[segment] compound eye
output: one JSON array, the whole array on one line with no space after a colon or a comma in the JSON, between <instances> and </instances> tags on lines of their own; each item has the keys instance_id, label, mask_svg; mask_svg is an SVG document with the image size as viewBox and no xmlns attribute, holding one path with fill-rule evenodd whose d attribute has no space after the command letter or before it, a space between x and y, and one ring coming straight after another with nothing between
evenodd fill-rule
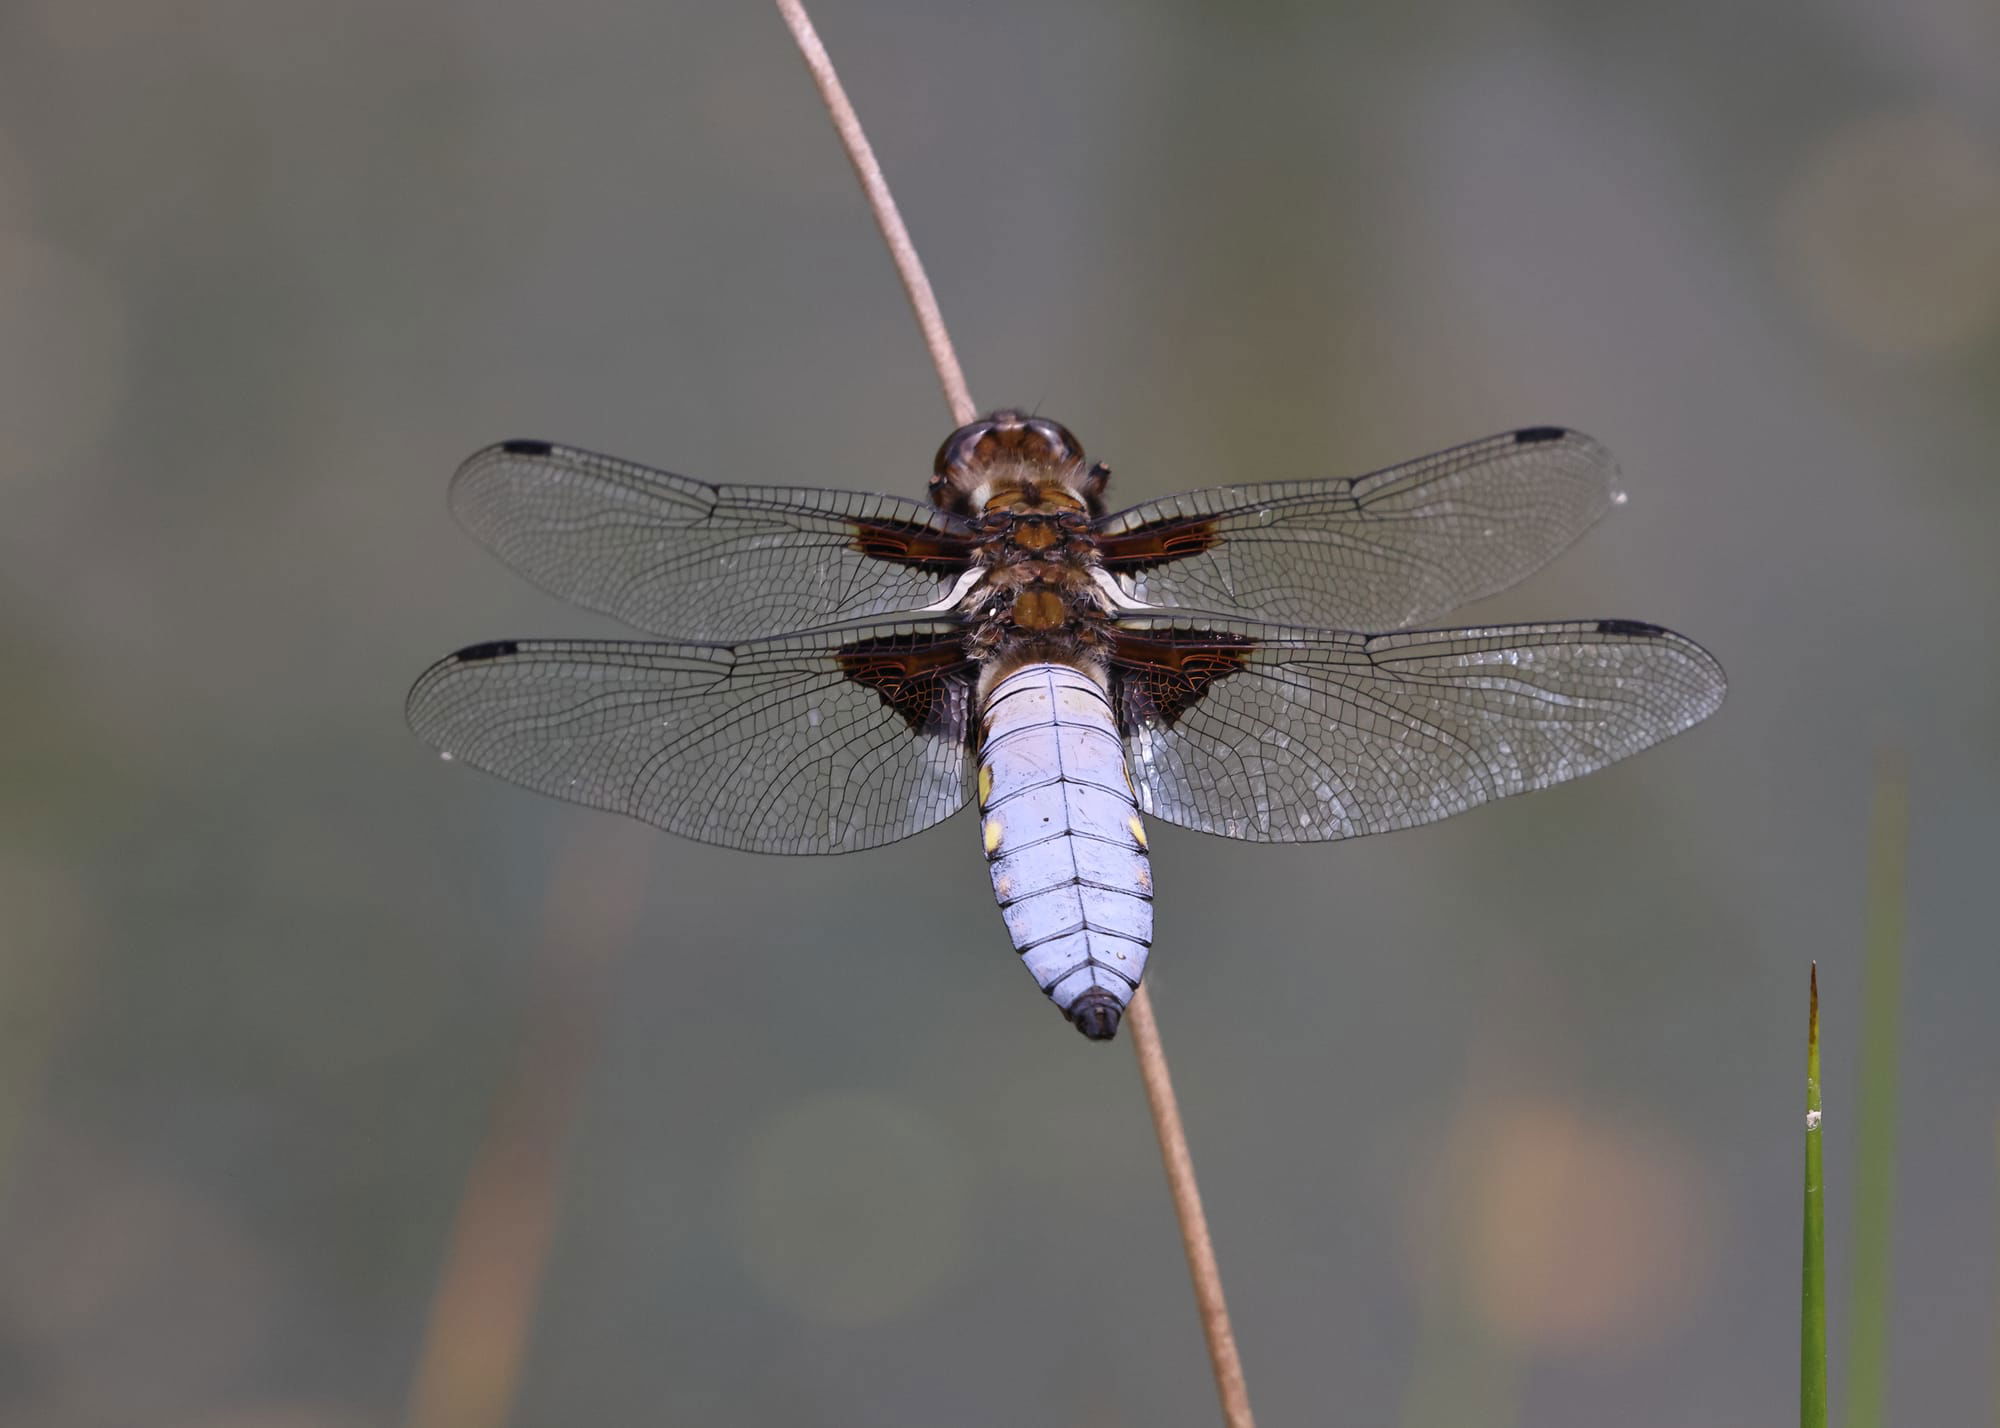
<instances>
[{"instance_id":1,"label":"compound eye","mask_svg":"<svg viewBox=\"0 0 2000 1428\"><path fill-rule=\"evenodd\" d=\"M1082 456L1072 436L1061 425L1045 419L1031 418L1025 424L1026 428L1045 445L1050 461L1057 464L1071 464Z\"/></svg>"},{"instance_id":2,"label":"compound eye","mask_svg":"<svg viewBox=\"0 0 2000 1428\"><path fill-rule=\"evenodd\" d=\"M959 428L948 436L939 448L934 461L934 471L940 478L952 472L965 469L975 460L978 446L991 438L994 429L991 419L983 419Z\"/></svg>"}]
</instances>

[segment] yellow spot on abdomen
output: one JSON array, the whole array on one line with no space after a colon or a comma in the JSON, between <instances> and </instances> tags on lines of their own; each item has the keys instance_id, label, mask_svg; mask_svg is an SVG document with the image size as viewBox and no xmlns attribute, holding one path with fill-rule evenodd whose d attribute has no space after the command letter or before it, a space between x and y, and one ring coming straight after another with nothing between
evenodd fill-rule
<instances>
[{"instance_id":1,"label":"yellow spot on abdomen","mask_svg":"<svg viewBox=\"0 0 2000 1428\"><path fill-rule=\"evenodd\" d=\"M1148 848L1147 839L1143 824L1139 815L1135 812L1128 820L1128 827L1138 846L1142 849Z\"/></svg>"},{"instance_id":2,"label":"yellow spot on abdomen","mask_svg":"<svg viewBox=\"0 0 2000 1428\"><path fill-rule=\"evenodd\" d=\"M983 838L985 851L990 856L998 850L1002 839L1002 825L1000 819L994 818L986 820L983 826Z\"/></svg>"},{"instance_id":3,"label":"yellow spot on abdomen","mask_svg":"<svg viewBox=\"0 0 2000 1428\"><path fill-rule=\"evenodd\" d=\"M982 765L978 771L978 799L982 809L990 799L993 783L993 775L991 767Z\"/></svg>"}]
</instances>

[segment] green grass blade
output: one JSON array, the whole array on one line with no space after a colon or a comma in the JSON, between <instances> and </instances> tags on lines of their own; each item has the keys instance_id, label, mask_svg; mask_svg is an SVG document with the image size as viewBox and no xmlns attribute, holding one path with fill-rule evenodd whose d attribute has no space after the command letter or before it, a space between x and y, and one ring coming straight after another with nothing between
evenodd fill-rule
<instances>
[{"instance_id":1,"label":"green grass blade","mask_svg":"<svg viewBox=\"0 0 2000 1428\"><path fill-rule=\"evenodd\" d=\"M1828 1422L1821 1105L1816 962L1810 975L1805 1134L1804 1219L1802 1270L1801 1371L1800 1394L1801 1428L1825 1428Z\"/></svg>"},{"instance_id":2,"label":"green grass blade","mask_svg":"<svg viewBox=\"0 0 2000 1428\"><path fill-rule=\"evenodd\" d=\"M1882 1428L1885 1418L1896 1130L1904 887L1908 837L1907 785L1900 759L1885 754L1878 771L1871 827L1861 1033L1860 1082L1855 1126L1857 1152L1844 1422L1847 1428Z\"/></svg>"}]
</instances>

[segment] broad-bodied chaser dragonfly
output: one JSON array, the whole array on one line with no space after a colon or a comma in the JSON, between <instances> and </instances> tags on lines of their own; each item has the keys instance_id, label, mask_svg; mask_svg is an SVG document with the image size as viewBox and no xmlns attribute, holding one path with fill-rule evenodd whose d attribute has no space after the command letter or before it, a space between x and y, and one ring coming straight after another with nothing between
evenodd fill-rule
<instances>
[{"instance_id":1,"label":"broad-bodied chaser dragonfly","mask_svg":"<svg viewBox=\"0 0 2000 1428\"><path fill-rule=\"evenodd\" d=\"M508 441L472 456L451 482L451 509L498 556L547 590L671 641L511 640L473 645L437 663L414 684L406 711L416 733L451 757L550 795L628 815L704 843L774 854L838 853L880 846L929 828L975 798L994 892L1022 960L1048 997L1090 1039L1110 1039L1142 976L1151 943L1153 893L1143 815L1206 832L1260 842L1318 842L1408 827L1590 772L1692 726L1717 709L1726 685L1717 661L1690 640L1652 624L1617 619L1410 630L1527 576L1593 524L1613 503L1614 462L1592 438L1553 426L1513 431L1354 479L1264 483L1199 491L1105 513L1106 469L1057 422L1005 409L952 432L936 455L928 505L892 496L793 487L713 485L544 441Z\"/></svg>"}]
</instances>

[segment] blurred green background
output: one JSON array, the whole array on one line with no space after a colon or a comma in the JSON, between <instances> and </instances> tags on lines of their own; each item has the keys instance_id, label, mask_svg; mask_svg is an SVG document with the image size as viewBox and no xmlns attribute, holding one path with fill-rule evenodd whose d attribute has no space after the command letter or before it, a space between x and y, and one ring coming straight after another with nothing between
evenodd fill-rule
<instances>
[{"instance_id":1,"label":"blurred green background","mask_svg":"<svg viewBox=\"0 0 2000 1428\"><path fill-rule=\"evenodd\" d=\"M443 483L464 454L507 435L558 438L708 478L920 491L947 418L886 258L789 38L766 6L7 0L0 32L0 1421L29 1428L800 1423L1154 1425L1213 1422L1212 1393L1130 1050L1079 1039L1016 966L968 822L841 860L765 859L701 848L445 766L402 727L404 689L431 658L477 638L612 631L514 579L448 520ZM1670 624L1718 653L1734 689L1710 725L1603 775L1418 831L1337 846L1261 848L1155 828L1159 931L1150 982L1174 1061L1256 1405L1269 1424L1763 1426L1794 1412L1804 969L1822 962L1833 1284L1844 1282L1868 811L1878 749L1906 755L1912 822L1890 1419L1965 1424L1990 1414L2000 980L1992 933L2000 506L2000 14L1986 0L1064 5L825 1L816 12L926 257L980 403L1034 405L1073 426L1126 501L1223 481L1348 474L1523 423L1573 423L1619 452L1631 501L1560 563L1470 617L1630 617Z\"/></svg>"}]
</instances>

